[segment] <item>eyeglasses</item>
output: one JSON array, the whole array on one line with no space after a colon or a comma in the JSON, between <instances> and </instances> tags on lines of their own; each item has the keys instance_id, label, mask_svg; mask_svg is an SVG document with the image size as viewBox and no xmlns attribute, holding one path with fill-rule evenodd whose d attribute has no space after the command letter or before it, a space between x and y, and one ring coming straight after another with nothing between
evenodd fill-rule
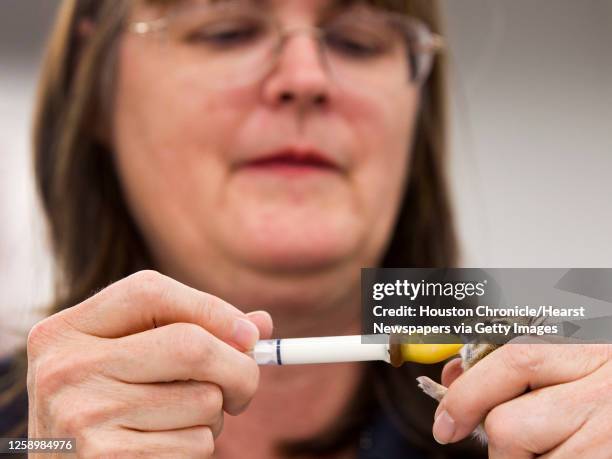
<instances>
[{"instance_id":1,"label":"eyeglasses","mask_svg":"<svg viewBox=\"0 0 612 459\"><path fill-rule=\"evenodd\" d=\"M316 40L320 62L336 83L366 90L381 88L392 90L407 84L420 85L428 78L436 52L443 48L443 39L430 31L423 22L413 17L364 6L353 7L331 15L320 27L308 26L285 28L268 13L256 8L252 2L238 1L227 1L188 7L171 12L159 19L131 23L128 30L141 36L155 34L162 37L163 49L171 54L165 56L169 65L194 66L203 72L205 84L218 88L248 84L260 80L276 67L287 43L301 35L307 35Z\"/></svg>"}]
</instances>

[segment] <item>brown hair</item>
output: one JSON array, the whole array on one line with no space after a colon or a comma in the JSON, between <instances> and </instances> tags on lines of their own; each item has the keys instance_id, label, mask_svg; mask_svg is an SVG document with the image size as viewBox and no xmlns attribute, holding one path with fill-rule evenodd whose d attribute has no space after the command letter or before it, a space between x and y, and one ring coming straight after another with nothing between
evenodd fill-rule
<instances>
[{"instance_id":1,"label":"brown hair","mask_svg":"<svg viewBox=\"0 0 612 459\"><path fill-rule=\"evenodd\" d=\"M64 0L49 45L40 83L34 138L36 181L49 226L50 236L58 273L56 298L48 313L53 313L81 302L96 291L140 269L154 268L142 237L129 212L122 194L109 146L102 140L108 125L117 43L130 2L123 0ZM416 130L411 173L394 233L382 265L386 267L450 267L456 265L457 249L446 179L445 141L446 125L444 59L438 59L423 89L422 105ZM415 446L432 457L456 457L468 450L465 444L444 448L444 455L431 437L431 423L435 404L417 391L414 376L424 374L439 376L440 367L408 366L397 370L386 364L368 364L361 386L343 416L326 433L314 438L282 446L288 456L313 455L320 457L338 450L353 442L373 411L385 409ZM430 0L369 0L379 6L408 13L423 19L437 32L441 29L438 2ZM85 41L79 28L88 20L96 25Z\"/></svg>"}]
</instances>

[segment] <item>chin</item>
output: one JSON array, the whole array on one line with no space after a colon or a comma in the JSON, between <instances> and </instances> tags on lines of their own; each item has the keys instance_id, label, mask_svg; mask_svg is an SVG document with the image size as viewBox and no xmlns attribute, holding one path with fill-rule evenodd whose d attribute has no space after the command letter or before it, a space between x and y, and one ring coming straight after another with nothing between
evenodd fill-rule
<instances>
[{"instance_id":1,"label":"chin","mask_svg":"<svg viewBox=\"0 0 612 459\"><path fill-rule=\"evenodd\" d=\"M272 235L264 235L260 237L243 239L238 247L235 247L236 253L249 265L271 271L312 271L329 269L349 258L356 251L356 245L349 238L315 235L280 235L276 238Z\"/></svg>"},{"instance_id":2,"label":"chin","mask_svg":"<svg viewBox=\"0 0 612 459\"><path fill-rule=\"evenodd\" d=\"M239 274L235 273L234 278L239 280L234 285L240 284L240 289L234 289L231 293L236 303L251 310L277 308L294 312L305 311L316 313L317 308L340 303L339 299L352 295L359 291L360 266L355 250L339 243L331 247L321 246L316 248L310 247L270 245L257 247L243 248L235 262L248 269Z\"/></svg>"},{"instance_id":3,"label":"chin","mask_svg":"<svg viewBox=\"0 0 612 459\"><path fill-rule=\"evenodd\" d=\"M301 205L289 205L255 206L243 207L234 212L226 212L217 222L216 231L220 245L238 262L246 264L254 268L269 270L310 270L325 269L353 258L363 245L365 235L363 222L346 203L332 206L310 201Z\"/></svg>"}]
</instances>

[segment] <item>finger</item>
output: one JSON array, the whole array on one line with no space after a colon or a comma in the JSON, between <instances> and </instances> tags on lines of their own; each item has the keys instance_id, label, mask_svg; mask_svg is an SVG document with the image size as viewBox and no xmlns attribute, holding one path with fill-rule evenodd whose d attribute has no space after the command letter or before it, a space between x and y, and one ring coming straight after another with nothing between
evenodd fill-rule
<instances>
[{"instance_id":1,"label":"finger","mask_svg":"<svg viewBox=\"0 0 612 459\"><path fill-rule=\"evenodd\" d=\"M449 387L463 372L462 365L461 367L462 362L461 358L455 358L447 363L443 368L442 373L441 379L444 386Z\"/></svg>"},{"instance_id":2,"label":"finger","mask_svg":"<svg viewBox=\"0 0 612 459\"><path fill-rule=\"evenodd\" d=\"M148 384L125 384L117 382L110 382L91 392L91 382L72 387L72 391L64 391L47 401L48 406L45 410L56 414L52 420L57 430L73 434L94 427L100 430L119 427L142 431L158 431L182 429L197 426L209 426L216 437L223 426L222 395L220 388L213 384L190 381L183 382Z\"/></svg>"},{"instance_id":3,"label":"finger","mask_svg":"<svg viewBox=\"0 0 612 459\"><path fill-rule=\"evenodd\" d=\"M588 410L588 416L583 416L584 420L575 433L542 457L549 459L584 457L593 458L608 458L612 449L612 415L612 360L601 370L580 381L581 386L576 388L575 392L570 396L578 397L576 410L579 416L581 411ZM574 413L570 412L567 416L574 420Z\"/></svg>"},{"instance_id":4,"label":"finger","mask_svg":"<svg viewBox=\"0 0 612 459\"><path fill-rule=\"evenodd\" d=\"M493 448L490 443L488 446L488 458L491 459L532 459L536 457L534 454L522 452L516 452L509 450L501 449L503 450Z\"/></svg>"},{"instance_id":5,"label":"finger","mask_svg":"<svg viewBox=\"0 0 612 459\"><path fill-rule=\"evenodd\" d=\"M434 424L434 432L437 438L447 442L458 441L471 433L488 412L497 406L522 394L527 390L576 380L593 372L606 362L610 354L610 345L548 344L508 344L491 353L468 371L462 374L452 385L438 408L438 413L447 412L441 421Z\"/></svg>"},{"instance_id":6,"label":"finger","mask_svg":"<svg viewBox=\"0 0 612 459\"><path fill-rule=\"evenodd\" d=\"M245 408L254 394L258 384L259 372L257 365L252 358L216 338L201 327L191 324L173 324L110 341L105 344L110 349L106 353L113 356L107 362L104 371L106 375L124 382L133 383L146 383L194 380L213 383L219 386L223 392L224 408L231 414L237 414Z\"/></svg>"},{"instance_id":7,"label":"finger","mask_svg":"<svg viewBox=\"0 0 612 459\"><path fill-rule=\"evenodd\" d=\"M273 329L273 322L270 314L265 311L255 311L247 314L247 318L256 325L259 331L259 335L260 339L267 339L271 338Z\"/></svg>"},{"instance_id":8,"label":"finger","mask_svg":"<svg viewBox=\"0 0 612 459\"><path fill-rule=\"evenodd\" d=\"M184 429L160 432L143 432L127 429L122 429L110 435L102 435L97 431L92 432L86 439L79 441L78 449L79 457L133 457L178 458L212 458L214 451L214 441L211 429L205 426L200 426Z\"/></svg>"},{"instance_id":9,"label":"finger","mask_svg":"<svg viewBox=\"0 0 612 459\"><path fill-rule=\"evenodd\" d=\"M84 333L100 337L112 338L124 336L176 322L194 323L201 326L222 340L236 345L239 349L246 350L251 348L259 337L258 329L241 311L216 297L189 287L153 271L142 271L119 281L89 299L78 305L61 312L62 318L67 321L75 328Z\"/></svg>"},{"instance_id":10,"label":"finger","mask_svg":"<svg viewBox=\"0 0 612 459\"><path fill-rule=\"evenodd\" d=\"M129 409L116 420L121 427L142 431L161 431L182 429L198 426L209 426L215 438L219 435L223 424L223 397L220 388L214 384L190 381L184 382L145 384L127 384L122 387L120 397L129 400Z\"/></svg>"},{"instance_id":11,"label":"finger","mask_svg":"<svg viewBox=\"0 0 612 459\"><path fill-rule=\"evenodd\" d=\"M587 382L579 381L577 382L542 388L495 407L486 417L484 425L488 438L490 457L508 458L530 458L549 451L576 433L588 419L593 406L589 400L592 396Z\"/></svg>"},{"instance_id":12,"label":"finger","mask_svg":"<svg viewBox=\"0 0 612 459\"><path fill-rule=\"evenodd\" d=\"M163 451L169 450L170 457L211 458L213 457L215 447L214 438L211 429L205 426L198 426L185 429L162 432L136 432L137 442L141 442L147 445L164 445ZM148 457L157 457L153 454ZM142 454L141 452L139 458Z\"/></svg>"},{"instance_id":13,"label":"finger","mask_svg":"<svg viewBox=\"0 0 612 459\"><path fill-rule=\"evenodd\" d=\"M574 435L562 444L545 454L539 457L539 459L571 459L578 458L601 459L609 459L612 448L612 435L610 435L612 428L611 418L608 414L606 423L606 418L600 419L591 419Z\"/></svg>"}]
</instances>

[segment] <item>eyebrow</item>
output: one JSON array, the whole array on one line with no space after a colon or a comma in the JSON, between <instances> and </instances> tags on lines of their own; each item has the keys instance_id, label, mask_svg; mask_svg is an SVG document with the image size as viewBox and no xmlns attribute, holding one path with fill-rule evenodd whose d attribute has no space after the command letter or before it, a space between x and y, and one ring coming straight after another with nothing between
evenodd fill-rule
<instances>
[{"instance_id":1,"label":"eyebrow","mask_svg":"<svg viewBox=\"0 0 612 459\"><path fill-rule=\"evenodd\" d=\"M328 0L324 5L320 7L319 14L325 17L326 16L335 14L351 6L361 4L368 6L377 6L377 3L380 3L380 0L356 0ZM241 1L248 1L258 5L267 6L272 2L269 0L243 0ZM241 0L207 0L210 3L229 3Z\"/></svg>"},{"instance_id":2,"label":"eyebrow","mask_svg":"<svg viewBox=\"0 0 612 459\"><path fill-rule=\"evenodd\" d=\"M356 2L360 0L329 0L329 6L333 7L337 6L341 6L345 4L355 3ZM237 1L235 0L209 0L205 3L219 3ZM248 0L254 3L260 4L265 3L270 3L270 0ZM173 0L176 1L178 0Z\"/></svg>"},{"instance_id":3,"label":"eyebrow","mask_svg":"<svg viewBox=\"0 0 612 459\"><path fill-rule=\"evenodd\" d=\"M394 10L389 4L399 1L404 2L408 0L329 0L320 10L318 14L324 17L337 14L343 10L357 4L361 4L378 8ZM229 4L239 2L249 2L262 7L268 7L272 0L180 0L142 0L146 3L154 7L167 8L179 7L199 4L202 5L224 4L225 3Z\"/></svg>"},{"instance_id":4,"label":"eyebrow","mask_svg":"<svg viewBox=\"0 0 612 459\"><path fill-rule=\"evenodd\" d=\"M185 4L191 3L212 4L229 3L238 1L236 0L209 0L202 2L198 2L191 0L144 0L149 4L170 6L179 4L184 3ZM329 0L329 4L323 9L333 9L341 7L350 5L350 4L359 2L361 0ZM247 0L256 4L269 4L271 0Z\"/></svg>"}]
</instances>

